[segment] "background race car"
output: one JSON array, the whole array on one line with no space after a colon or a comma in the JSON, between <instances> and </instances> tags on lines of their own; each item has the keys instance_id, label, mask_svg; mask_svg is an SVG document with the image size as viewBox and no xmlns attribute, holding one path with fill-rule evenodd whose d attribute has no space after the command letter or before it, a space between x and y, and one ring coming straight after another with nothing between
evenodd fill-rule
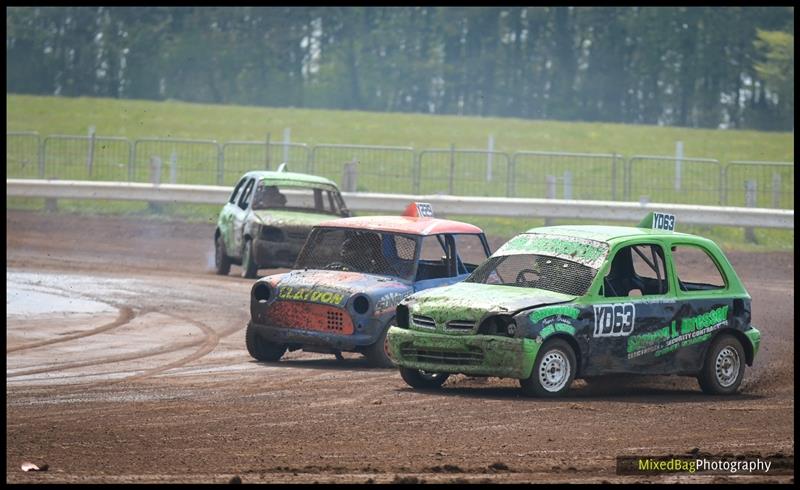
<instances>
[{"instance_id":1,"label":"background race car","mask_svg":"<svg viewBox=\"0 0 800 490\"><path fill-rule=\"evenodd\" d=\"M388 334L391 355L408 385L420 388L440 387L449 373L518 378L526 395L557 396L566 392L575 378L591 379L610 374L695 375L705 393L734 394L740 385L746 365L752 365L760 340L760 332L751 325L751 298L717 244L700 237L674 232L675 216L651 212L637 228L613 226L560 226L535 228L508 241L462 283L410 296L397 306L397 324Z\"/></svg>"},{"instance_id":2,"label":"background race car","mask_svg":"<svg viewBox=\"0 0 800 490\"><path fill-rule=\"evenodd\" d=\"M247 326L246 342L249 353L260 361L277 361L287 349L333 353L339 358L341 351L361 352L376 366L392 367L386 344L386 331L394 321L396 304L413 292L455 283L464 279L491 253L482 229L469 224L432 217L430 205L413 202L401 216L382 216L346 218L321 223L314 228L297 260L294 272L263 277L255 283L251 292L251 320Z\"/></svg>"},{"instance_id":3,"label":"background race car","mask_svg":"<svg viewBox=\"0 0 800 490\"><path fill-rule=\"evenodd\" d=\"M336 216L351 216L335 183L324 178L306 174L285 172L283 164L277 171L251 171L241 177L219 215L214 237L216 273L223 275L229 274L231 264L242 265L242 277L255 278L259 268L273 267L292 267L313 225L328 220Z\"/></svg>"}]
</instances>

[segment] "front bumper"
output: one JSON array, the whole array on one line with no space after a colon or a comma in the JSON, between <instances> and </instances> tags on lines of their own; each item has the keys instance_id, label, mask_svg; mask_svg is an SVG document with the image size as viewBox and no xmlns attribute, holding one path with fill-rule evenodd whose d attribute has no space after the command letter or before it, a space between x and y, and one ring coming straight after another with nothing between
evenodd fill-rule
<instances>
[{"instance_id":1,"label":"front bumper","mask_svg":"<svg viewBox=\"0 0 800 490\"><path fill-rule=\"evenodd\" d=\"M366 333L357 333L346 335L294 328L277 326L250 322L264 340L280 344L292 344L305 347L314 347L336 351L356 351L375 342L374 336Z\"/></svg>"},{"instance_id":2,"label":"front bumper","mask_svg":"<svg viewBox=\"0 0 800 490\"><path fill-rule=\"evenodd\" d=\"M389 329L388 336L390 355L396 365L435 373L461 373L471 375L502 377L524 379L530 376L540 345L532 339L523 339L484 335L446 335L399 328L394 326Z\"/></svg>"}]
</instances>

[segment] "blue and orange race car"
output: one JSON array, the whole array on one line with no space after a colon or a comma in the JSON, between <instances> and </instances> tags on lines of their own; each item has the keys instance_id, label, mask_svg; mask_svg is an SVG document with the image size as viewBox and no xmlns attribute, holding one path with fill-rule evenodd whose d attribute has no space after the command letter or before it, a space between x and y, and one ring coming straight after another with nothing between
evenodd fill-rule
<instances>
[{"instance_id":1,"label":"blue and orange race car","mask_svg":"<svg viewBox=\"0 0 800 490\"><path fill-rule=\"evenodd\" d=\"M389 326L394 324L395 308L400 301L412 293L462 281L492 253L482 229L470 224L433 217L431 206L425 203L411 203L401 216L350 217L323 222L313 228L291 272L264 277L255 282L251 290L251 318L246 331L246 345L251 356L260 361L277 362L288 349L330 353L340 358L343 351L363 353L374 366L392 367L385 336Z\"/></svg>"}]
</instances>

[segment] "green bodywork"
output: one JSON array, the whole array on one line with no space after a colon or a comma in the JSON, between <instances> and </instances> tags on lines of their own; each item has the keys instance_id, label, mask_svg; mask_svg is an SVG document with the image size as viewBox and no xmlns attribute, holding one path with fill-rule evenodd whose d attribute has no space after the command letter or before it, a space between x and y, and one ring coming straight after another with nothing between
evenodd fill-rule
<instances>
[{"instance_id":1,"label":"green bodywork","mask_svg":"<svg viewBox=\"0 0 800 490\"><path fill-rule=\"evenodd\" d=\"M540 345L553 336L565 337L575 348L578 357L595 358L603 365L610 356L631 364L617 364L635 372L638 354L645 349L663 361L664 370L674 369L683 372L694 368L672 363L685 362L685 356L677 361L664 358L665 354L687 347L703 352L701 344L725 329L737 330L748 338L750 345L744 346L754 357L760 342L760 333L749 324L750 297L730 263L716 244L702 237L667 230L614 226L590 226L568 225L532 229L513 238L494 253L491 257L528 253L565 258L597 269L594 278L584 295L577 297L534 288L467 282L411 295L400 306L408 309L408 324L391 329L388 337L390 351L397 365L432 372L466 373L476 375L527 378ZM602 295L604 278L611 266L609 259L625 246L659 244L663 250L668 292L659 295L612 297ZM684 291L679 286L671 251L673 246L698 246L705 250L724 278L724 288ZM593 332L599 314L593 309L616 305L630 304L634 312L641 308L641 330L632 331L635 335L617 337L627 345L605 351L609 337L598 337ZM514 333L485 335L477 333L482 321L493 315L503 315L516 320ZM451 321L476 323L471 331L453 331L444 327ZM416 350L431 351L431 361L422 362L407 354ZM434 327L413 323L414 315L431 318L435 323ZM459 362L469 352L484 354L481 361ZM728 308L737 299L744 308ZM437 356L445 356L446 362L434 362ZM653 224L653 218L649 215L642 223ZM460 354L446 359L447 352Z\"/></svg>"},{"instance_id":2,"label":"green bodywork","mask_svg":"<svg viewBox=\"0 0 800 490\"><path fill-rule=\"evenodd\" d=\"M261 224L275 226L313 226L321 222L338 218L338 216L327 214L269 209L270 210L260 210L252 211Z\"/></svg>"},{"instance_id":3,"label":"green bodywork","mask_svg":"<svg viewBox=\"0 0 800 490\"><path fill-rule=\"evenodd\" d=\"M760 348L761 335L760 331L754 327L750 327L752 328L744 332L749 341L751 342L753 354L754 358Z\"/></svg>"},{"instance_id":4,"label":"green bodywork","mask_svg":"<svg viewBox=\"0 0 800 490\"><path fill-rule=\"evenodd\" d=\"M411 345L417 350L426 350L455 355L466 355L478 351L482 352L482 360L474 364L463 364L451 365L447 364L404 360L402 366L430 372L448 372L523 379L529 377L541 343L531 339L509 338L487 335L473 335L460 337L402 329L394 326L389 329L389 350L393 360L404 357L401 351Z\"/></svg>"},{"instance_id":5,"label":"green bodywork","mask_svg":"<svg viewBox=\"0 0 800 490\"><path fill-rule=\"evenodd\" d=\"M454 320L476 322L480 321L488 312L512 314L521 308L534 304L548 304L568 302L576 297L552 292L528 288L513 287L466 282L461 282L442 288L436 288L415 294L415 301L410 308L411 315L419 313L432 318L440 325L444 325L448 321Z\"/></svg>"},{"instance_id":6,"label":"green bodywork","mask_svg":"<svg viewBox=\"0 0 800 490\"><path fill-rule=\"evenodd\" d=\"M337 188L336 184L332 181L326 178L319 176L300 173L268 171L251 171L246 175L255 177L260 181L267 181L272 185L282 186L280 185L316 188Z\"/></svg>"},{"instance_id":7,"label":"green bodywork","mask_svg":"<svg viewBox=\"0 0 800 490\"><path fill-rule=\"evenodd\" d=\"M255 236L258 232L257 227L263 225L280 227L284 226L311 227L321 222L342 217L338 215L319 213L312 211L297 211L277 209L268 209L264 210L252 210L255 218L244 224L243 231L246 236ZM264 182L270 185L311 189L319 189L333 192L340 195L339 190L334 182L324 177L300 173L269 171L251 171L242 176L242 178L255 178L257 183ZM232 237L233 231L234 212L230 210L227 204L218 215L217 228L227 248L235 255L236 245L240 243Z\"/></svg>"}]
</instances>

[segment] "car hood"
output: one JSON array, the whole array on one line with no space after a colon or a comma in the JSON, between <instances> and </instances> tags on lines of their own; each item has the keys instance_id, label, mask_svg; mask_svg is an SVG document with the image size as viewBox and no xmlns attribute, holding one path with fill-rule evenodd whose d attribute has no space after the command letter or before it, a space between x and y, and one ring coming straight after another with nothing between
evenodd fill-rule
<instances>
[{"instance_id":1,"label":"car hood","mask_svg":"<svg viewBox=\"0 0 800 490\"><path fill-rule=\"evenodd\" d=\"M310 270L295 270L287 273L270 276L266 279L276 291L278 300L289 301L301 301L333 305L343 307L351 296L361 293L366 294L370 299L370 311L378 313L394 308L399 301L412 292L412 285L390 277L355 272L343 271Z\"/></svg>"},{"instance_id":2,"label":"car hood","mask_svg":"<svg viewBox=\"0 0 800 490\"><path fill-rule=\"evenodd\" d=\"M311 227L324 221L328 221L340 217L329 214L302 212L298 211L276 210L261 210L253 211L256 218L261 224L275 226L304 226Z\"/></svg>"},{"instance_id":3,"label":"car hood","mask_svg":"<svg viewBox=\"0 0 800 490\"><path fill-rule=\"evenodd\" d=\"M577 297L539 289L477 283L460 282L449 286L434 289L415 294L406 300L411 314L418 314L430 317L441 324L454 319L460 320L477 321L491 313L512 315L521 310L572 301Z\"/></svg>"}]
</instances>

